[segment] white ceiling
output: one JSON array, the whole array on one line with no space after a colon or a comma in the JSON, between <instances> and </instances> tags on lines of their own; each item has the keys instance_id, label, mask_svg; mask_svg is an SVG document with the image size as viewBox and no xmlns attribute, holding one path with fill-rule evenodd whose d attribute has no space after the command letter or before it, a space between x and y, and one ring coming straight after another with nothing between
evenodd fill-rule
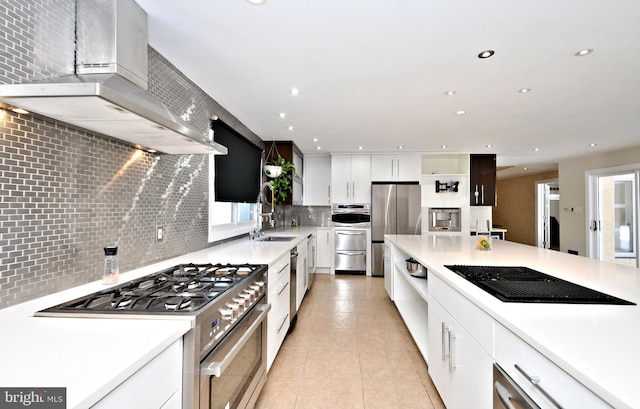
<instances>
[{"instance_id":1,"label":"white ceiling","mask_svg":"<svg viewBox=\"0 0 640 409\"><path fill-rule=\"evenodd\" d=\"M547 0L525 1L501 0L269 0L259 7L244 0L136 0L149 13L149 44L264 140L294 140L305 154L340 152L371 152L396 151L399 144L411 151L497 153L498 166L529 167L528 173L555 168L559 159L640 145L640 0ZM476 55L486 49L496 50L492 58L481 60ZM582 48L595 50L584 58L573 55ZM301 90L297 97L288 92L293 86ZM455 96L445 95L448 90L456 90ZM465 115L455 115L458 110L468 111ZM517 92L524 88L532 89L527 93Z\"/></svg>"}]
</instances>

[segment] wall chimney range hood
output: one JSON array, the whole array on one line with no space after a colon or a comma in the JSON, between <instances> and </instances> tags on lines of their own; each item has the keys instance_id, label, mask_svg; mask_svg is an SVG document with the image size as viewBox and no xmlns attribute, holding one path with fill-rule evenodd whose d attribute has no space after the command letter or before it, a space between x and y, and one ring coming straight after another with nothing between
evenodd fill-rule
<instances>
[{"instance_id":1,"label":"wall chimney range hood","mask_svg":"<svg viewBox=\"0 0 640 409\"><path fill-rule=\"evenodd\" d=\"M147 14L132 0L77 0L76 31L76 57L75 72L56 78L26 83L0 85L0 106L7 109L20 108L81 128L100 133L129 143L137 147L169 154L227 154L227 148L213 141L212 132L198 132L146 91L148 75Z\"/></svg>"}]
</instances>

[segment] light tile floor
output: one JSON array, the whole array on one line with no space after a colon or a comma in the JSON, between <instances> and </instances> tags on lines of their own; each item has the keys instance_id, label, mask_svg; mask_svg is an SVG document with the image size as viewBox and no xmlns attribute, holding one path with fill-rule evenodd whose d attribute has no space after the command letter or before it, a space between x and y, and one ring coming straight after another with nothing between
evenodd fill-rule
<instances>
[{"instance_id":1,"label":"light tile floor","mask_svg":"<svg viewBox=\"0 0 640 409\"><path fill-rule=\"evenodd\" d=\"M357 409L440 409L444 406L428 374L426 365L394 305L387 295L382 278L350 275L337 275L317 274L311 288L305 297L298 313L298 320L294 329L287 337L268 374L267 381L256 405L256 409L338 409L342 408Z\"/></svg>"}]
</instances>

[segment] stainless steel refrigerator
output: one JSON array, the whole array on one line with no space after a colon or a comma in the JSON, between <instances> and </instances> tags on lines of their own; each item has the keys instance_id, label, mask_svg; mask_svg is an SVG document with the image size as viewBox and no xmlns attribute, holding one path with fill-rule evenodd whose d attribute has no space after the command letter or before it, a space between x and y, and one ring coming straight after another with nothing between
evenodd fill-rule
<instances>
[{"instance_id":1,"label":"stainless steel refrigerator","mask_svg":"<svg viewBox=\"0 0 640 409\"><path fill-rule=\"evenodd\" d=\"M372 259L372 276L384 276L383 256L384 250L384 234L421 234L421 192L420 185L415 182L398 183L372 182L371 217Z\"/></svg>"}]
</instances>

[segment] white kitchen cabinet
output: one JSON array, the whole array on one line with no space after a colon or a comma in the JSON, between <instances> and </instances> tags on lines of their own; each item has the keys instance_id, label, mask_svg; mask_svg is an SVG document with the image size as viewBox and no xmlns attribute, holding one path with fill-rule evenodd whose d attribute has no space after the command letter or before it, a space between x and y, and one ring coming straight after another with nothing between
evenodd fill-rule
<instances>
[{"instance_id":1,"label":"white kitchen cabinet","mask_svg":"<svg viewBox=\"0 0 640 409\"><path fill-rule=\"evenodd\" d=\"M300 306L305 295L308 287L308 276L307 272L308 260L308 239L306 239L296 246L298 250L297 265L297 271L296 278L297 282L296 293L296 310L299 310Z\"/></svg>"},{"instance_id":2,"label":"white kitchen cabinet","mask_svg":"<svg viewBox=\"0 0 640 409\"><path fill-rule=\"evenodd\" d=\"M317 231L316 265L318 273L325 273L330 272L332 259L332 248L331 241L332 239L331 228L318 228Z\"/></svg>"},{"instance_id":3,"label":"white kitchen cabinet","mask_svg":"<svg viewBox=\"0 0 640 409\"><path fill-rule=\"evenodd\" d=\"M429 338L428 336L429 373L447 409L463 409L471 407L479 409L489 409L493 408L492 386L493 382L493 359L445 309L435 298L430 295L428 306Z\"/></svg>"},{"instance_id":4,"label":"white kitchen cabinet","mask_svg":"<svg viewBox=\"0 0 640 409\"><path fill-rule=\"evenodd\" d=\"M383 263L384 286L387 293L392 301L394 300L393 285L393 275L394 273L392 269L393 267L393 245L389 242L385 240L384 244Z\"/></svg>"},{"instance_id":5,"label":"white kitchen cabinet","mask_svg":"<svg viewBox=\"0 0 640 409\"><path fill-rule=\"evenodd\" d=\"M388 154L373 154L371 157L371 180L385 182L391 181L396 182L410 181L413 182L419 181L421 177L422 158L420 154L408 154L404 155Z\"/></svg>"},{"instance_id":6,"label":"white kitchen cabinet","mask_svg":"<svg viewBox=\"0 0 640 409\"><path fill-rule=\"evenodd\" d=\"M304 193L303 204L307 206L329 206L331 203L331 156L309 156L305 155L304 160L305 167L304 178Z\"/></svg>"},{"instance_id":7,"label":"white kitchen cabinet","mask_svg":"<svg viewBox=\"0 0 640 409\"><path fill-rule=\"evenodd\" d=\"M573 408L588 408L593 409L612 408L596 395L525 342L502 325L497 324L495 330L495 356L496 362L541 409L554 409L558 407ZM551 400L556 401L554 405Z\"/></svg>"},{"instance_id":8,"label":"white kitchen cabinet","mask_svg":"<svg viewBox=\"0 0 640 409\"><path fill-rule=\"evenodd\" d=\"M331 158L331 203L370 203L371 197L371 155L333 155Z\"/></svg>"},{"instance_id":9,"label":"white kitchen cabinet","mask_svg":"<svg viewBox=\"0 0 640 409\"><path fill-rule=\"evenodd\" d=\"M179 339L150 361L92 407L98 409L123 408L127 407L146 408L170 408L181 407L182 402L182 339Z\"/></svg>"},{"instance_id":10,"label":"white kitchen cabinet","mask_svg":"<svg viewBox=\"0 0 640 409\"><path fill-rule=\"evenodd\" d=\"M291 272L290 263L290 255L287 251L287 254L270 264L268 270L268 301L271 305L271 309L268 314L267 345L267 370L269 370L283 342L289 328L290 318L290 276Z\"/></svg>"}]
</instances>

